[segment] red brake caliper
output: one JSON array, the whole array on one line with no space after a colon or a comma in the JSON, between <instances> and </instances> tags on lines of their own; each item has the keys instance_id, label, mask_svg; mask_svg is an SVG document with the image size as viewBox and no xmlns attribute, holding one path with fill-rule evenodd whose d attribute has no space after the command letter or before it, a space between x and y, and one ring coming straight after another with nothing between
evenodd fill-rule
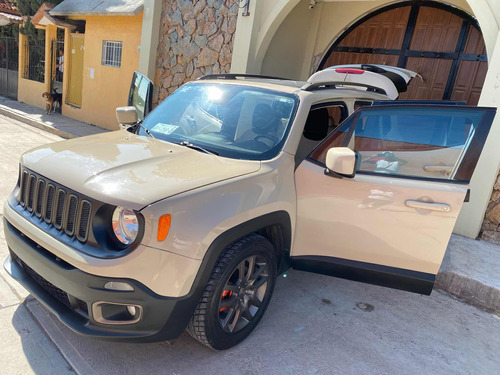
<instances>
[{"instance_id":1,"label":"red brake caliper","mask_svg":"<svg viewBox=\"0 0 500 375\"><path fill-rule=\"evenodd\" d=\"M230 298L231 298L233 292L230 290L224 290L222 294L221 300L226 300ZM220 311L223 311L229 308L229 305L228 307L222 308L221 307Z\"/></svg>"}]
</instances>

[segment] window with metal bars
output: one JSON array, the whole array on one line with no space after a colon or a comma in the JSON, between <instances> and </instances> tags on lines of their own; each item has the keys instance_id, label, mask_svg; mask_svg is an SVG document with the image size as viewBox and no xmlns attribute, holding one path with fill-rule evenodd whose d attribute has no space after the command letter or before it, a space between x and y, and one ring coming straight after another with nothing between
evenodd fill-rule
<instances>
[{"instance_id":1,"label":"window with metal bars","mask_svg":"<svg viewBox=\"0 0 500 375\"><path fill-rule=\"evenodd\" d=\"M102 65L107 66L117 67L121 67L122 51L122 42L112 41L103 41L102 54Z\"/></svg>"},{"instance_id":2,"label":"window with metal bars","mask_svg":"<svg viewBox=\"0 0 500 375\"><path fill-rule=\"evenodd\" d=\"M45 42L43 41L34 42L26 41L24 46L25 52L25 63L22 75L23 78L43 83L45 78Z\"/></svg>"}]
</instances>

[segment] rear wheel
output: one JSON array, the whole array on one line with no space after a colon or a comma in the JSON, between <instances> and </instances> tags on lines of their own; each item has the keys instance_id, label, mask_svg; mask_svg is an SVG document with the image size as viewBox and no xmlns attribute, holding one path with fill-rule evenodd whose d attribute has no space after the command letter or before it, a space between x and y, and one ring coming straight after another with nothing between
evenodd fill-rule
<instances>
[{"instance_id":1,"label":"rear wheel","mask_svg":"<svg viewBox=\"0 0 500 375\"><path fill-rule=\"evenodd\" d=\"M274 288L276 273L276 261L273 248L270 242L260 235L253 234L228 247L222 254L215 267L202 297L188 326L188 332L196 339L207 346L220 350L227 349L243 341L255 328L262 317L269 303Z\"/></svg>"}]
</instances>

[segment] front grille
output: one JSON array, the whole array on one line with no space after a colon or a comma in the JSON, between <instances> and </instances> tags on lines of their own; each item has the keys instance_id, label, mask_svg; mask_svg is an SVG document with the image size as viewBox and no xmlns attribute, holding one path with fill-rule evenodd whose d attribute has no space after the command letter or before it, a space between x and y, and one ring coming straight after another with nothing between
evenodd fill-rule
<instances>
[{"instance_id":1,"label":"front grille","mask_svg":"<svg viewBox=\"0 0 500 375\"><path fill-rule=\"evenodd\" d=\"M79 241L83 243L87 241L92 209L92 203L83 196L76 193L49 180L44 177L23 168L21 175L19 202L23 209L35 214L38 218L43 218L45 222L71 237L76 237Z\"/></svg>"},{"instance_id":2,"label":"front grille","mask_svg":"<svg viewBox=\"0 0 500 375\"><path fill-rule=\"evenodd\" d=\"M78 310L88 316L88 307L87 303L79 299L68 294L68 293L52 284L40 275L19 258L18 257L18 262L28 275L46 291L55 298L63 304L69 308L73 310ZM74 302L73 306L70 300L71 298Z\"/></svg>"}]
</instances>

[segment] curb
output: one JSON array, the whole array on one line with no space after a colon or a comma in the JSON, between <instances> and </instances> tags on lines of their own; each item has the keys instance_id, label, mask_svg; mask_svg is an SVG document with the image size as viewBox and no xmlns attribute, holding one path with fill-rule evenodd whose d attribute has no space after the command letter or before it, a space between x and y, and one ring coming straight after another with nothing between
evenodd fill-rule
<instances>
[{"instance_id":1,"label":"curb","mask_svg":"<svg viewBox=\"0 0 500 375\"><path fill-rule=\"evenodd\" d=\"M438 273L435 284L435 288L449 293L469 304L489 312L496 313L496 314L500 313L500 289L485 284L481 282L453 272L446 271Z\"/></svg>"},{"instance_id":2,"label":"curb","mask_svg":"<svg viewBox=\"0 0 500 375\"><path fill-rule=\"evenodd\" d=\"M49 314L35 298L34 300L25 301L24 304L31 316L54 345L72 369L77 375L83 374L88 375L97 374L94 370L78 351L65 337L58 327L54 322Z\"/></svg>"},{"instance_id":3,"label":"curb","mask_svg":"<svg viewBox=\"0 0 500 375\"><path fill-rule=\"evenodd\" d=\"M4 105L0 105L0 114L13 119L17 120L26 124L34 127L48 132L62 137L68 139L75 138L76 136L72 134L55 128L47 125L41 121L37 121L21 114L20 114L13 110L9 109Z\"/></svg>"}]
</instances>

